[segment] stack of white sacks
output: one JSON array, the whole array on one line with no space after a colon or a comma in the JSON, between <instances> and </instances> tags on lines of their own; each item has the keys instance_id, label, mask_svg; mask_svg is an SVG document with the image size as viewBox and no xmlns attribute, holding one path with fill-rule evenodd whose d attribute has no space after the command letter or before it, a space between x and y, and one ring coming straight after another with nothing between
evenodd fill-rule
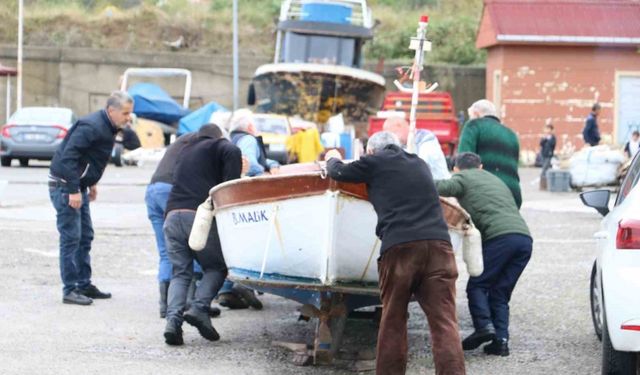
<instances>
[{"instance_id":1,"label":"stack of white sacks","mask_svg":"<svg viewBox=\"0 0 640 375\"><path fill-rule=\"evenodd\" d=\"M617 183L618 171L625 158L621 151L612 149L606 145L590 147L584 148L572 156L570 160L570 166L571 182L574 187L591 186L600 186L613 184Z\"/></svg>"}]
</instances>

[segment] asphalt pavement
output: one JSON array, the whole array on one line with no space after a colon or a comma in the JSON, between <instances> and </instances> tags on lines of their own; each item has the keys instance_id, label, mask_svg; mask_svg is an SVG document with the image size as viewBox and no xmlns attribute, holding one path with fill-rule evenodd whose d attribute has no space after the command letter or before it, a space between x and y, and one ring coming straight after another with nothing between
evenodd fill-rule
<instances>
[{"instance_id":1,"label":"asphalt pavement","mask_svg":"<svg viewBox=\"0 0 640 375\"><path fill-rule=\"evenodd\" d=\"M315 324L298 320L298 304L275 296L263 295L264 310L224 311L213 323L223 339L214 343L204 340L191 326L185 326L185 346L176 348L165 346L162 334L165 322L158 317L156 272L157 260L153 232L146 216L144 190L155 165L118 168L109 166L99 187L98 200L91 205L95 234L92 256L94 283L115 296L110 300L98 300L90 307L62 305L58 263L58 247L55 214L48 197L46 162L29 167L0 168L0 180L9 181L4 190L0 181L0 336L0 374L352 374L353 361L348 358L355 352L370 352L375 348L376 325L368 320L348 320L342 357L334 366L298 367L291 363L291 352L271 345L272 341L312 343ZM524 201L522 212L533 233L534 241L533 256L513 295L511 305L511 356L504 358L487 357L479 350L466 353L468 374L564 374L587 375L600 373L600 347L592 327L589 312L589 276L596 249L592 235L598 228L600 219L594 210L582 207L576 193L537 192L537 169L522 169L521 173ZM409 374L434 374L427 323L417 304L411 304L409 325ZM462 336L471 333L472 328L465 297L466 272L461 268L458 289L457 306Z\"/></svg>"}]
</instances>

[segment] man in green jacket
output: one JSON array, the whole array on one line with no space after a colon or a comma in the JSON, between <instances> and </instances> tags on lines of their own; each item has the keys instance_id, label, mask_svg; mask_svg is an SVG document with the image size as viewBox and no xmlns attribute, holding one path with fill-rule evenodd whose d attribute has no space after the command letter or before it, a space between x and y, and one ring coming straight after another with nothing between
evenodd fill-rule
<instances>
[{"instance_id":1,"label":"man in green jacket","mask_svg":"<svg viewBox=\"0 0 640 375\"><path fill-rule=\"evenodd\" d=\"M441 196L458 198L460 204L469 214L482 236L484 271L479 277L470 277L467 286L468 303L474 326L475 332L462 341L463 350L472 350L491 340L491 343L483 348L486 354L508 356L509 301L516 284L531 256L533 242L528 228L518 209L509 189L499 178L482 169L481 158L475 153L462 153L457 156L454 169L454 174L451 179L436 182L438 192Z\"/></svg>"},{"instance_id":2,"label":"man in green jacket","mask_svg":"<svg viewBox=\"0 0 640 375\"><path fill-rule=\"evenodd\" d=\"M513 131L502 124L497 116L494 104L487 100L483 99L472 104L469 110L470 121L465 124L459 142L458 153L471 152L478 154L481 158L485 170L499 177L511 191L518 208L520 208L522 201L518 171L519 149L519 142L517 136Z\"/></svg>"}]
</instances>

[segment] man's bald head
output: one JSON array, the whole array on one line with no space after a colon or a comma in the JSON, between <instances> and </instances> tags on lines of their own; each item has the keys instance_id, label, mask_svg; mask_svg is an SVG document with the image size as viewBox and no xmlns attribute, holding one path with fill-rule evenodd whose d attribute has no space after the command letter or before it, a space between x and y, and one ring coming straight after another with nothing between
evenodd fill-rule
<instances>
[{"instance_id":1,"label":"man's bald head","mask_svg":"<svg viewBox=\"0 0 640 375\"><path fill-rule=\"evenodd\" d=\"M406 145L408 137L409 131L409 124L404 118L398 117L391 117L386 119L383 125L383 130L395 134L403 145Z\"/></svg>"}]
</instances>

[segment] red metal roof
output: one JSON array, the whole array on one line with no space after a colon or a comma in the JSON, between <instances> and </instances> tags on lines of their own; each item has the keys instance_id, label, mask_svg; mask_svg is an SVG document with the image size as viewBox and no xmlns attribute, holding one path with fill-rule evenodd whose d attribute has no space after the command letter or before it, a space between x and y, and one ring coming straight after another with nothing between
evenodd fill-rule
<instances>
[{"instance_id":1,"label":"red metal roof","mask_svg":"<svg viewBox=\"0 0 640 375\"><path fill-rule=\"evenodd\" d=\"M486 0L476 44L480 49L498 44L562 44L595 45L640 45L640 0L634 0L528 0Z\"/></svg>"},{"instance_id":2,"label":"red metal roof","mask_svg":"<svg viewBox=\"0 0 640 375\"><path fill-rule=\"evenodd\" d=\"M17 74L17 70L13 68L7 67L0 64L0 76L16 76Z\"/></svg>"}]
</instances>

